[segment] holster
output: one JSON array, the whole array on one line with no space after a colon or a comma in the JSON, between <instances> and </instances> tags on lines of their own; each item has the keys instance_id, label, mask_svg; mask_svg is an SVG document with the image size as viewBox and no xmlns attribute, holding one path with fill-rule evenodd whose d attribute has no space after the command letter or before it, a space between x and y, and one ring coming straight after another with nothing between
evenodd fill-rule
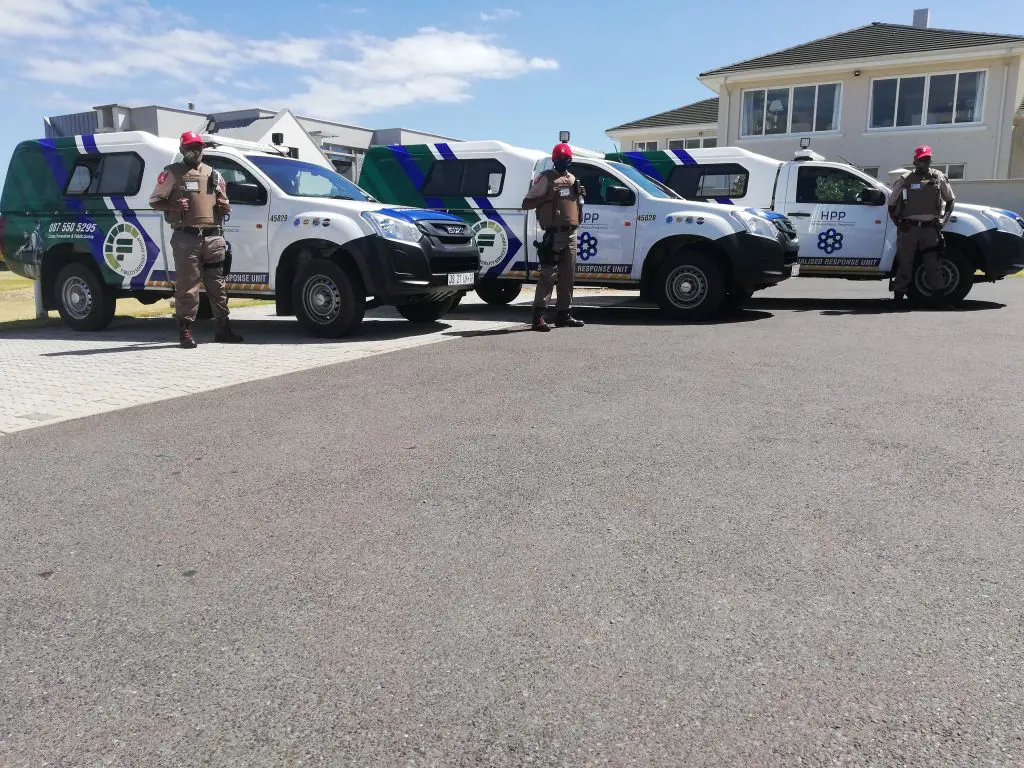
<instances>
[{"instance_id":1,"label":"holster","mask_svg":"<svg viewBox=\"0 0 1024 768\"><path fill-rule=\"evenodd\" d=\"M556 266L557 260L553 245L554 233L550 231L545 231L541 242L533 242L537 249L538 261L542 267L547 267Z\"/></svg>"}]
</instances>

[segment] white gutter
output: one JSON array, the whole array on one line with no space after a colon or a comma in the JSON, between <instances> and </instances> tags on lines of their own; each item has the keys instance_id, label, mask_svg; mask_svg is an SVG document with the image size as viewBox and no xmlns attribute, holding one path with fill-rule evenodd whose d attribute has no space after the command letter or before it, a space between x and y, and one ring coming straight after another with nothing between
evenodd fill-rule
<instances>
[{"instance_id":1,"label":"white gutter","mask_svg":"<svg viewBox=\"0 0 1024 768\"><path fill-rule=\"evenodd\" d=\"M1004 132L1005 113L1009 73L1009 64L1004 64L1003 73L1002 94L999 108L1000 112L998 121L996 151L994 153L993 179L999 178L1000 155L1002 150L1002 144Z\"/></svg>"}]
</instances>

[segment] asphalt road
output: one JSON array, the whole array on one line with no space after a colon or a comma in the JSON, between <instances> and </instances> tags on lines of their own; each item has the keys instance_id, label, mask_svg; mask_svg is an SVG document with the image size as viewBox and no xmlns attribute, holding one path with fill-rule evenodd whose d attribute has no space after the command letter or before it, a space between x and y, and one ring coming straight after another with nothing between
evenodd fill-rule
<instances>
[{"instance_id":1,"label":"asphalt road","mask_svg":"<svg viewBox=\"0 0 1024 768\"><path fill-rule=\"evenodd\" d=\"M678 327L637 309L582 310L589 327L546 334L501 331L0 437L0 763L13 765L670 766L697 765L1014 766L1024 761L1024 549L1021 472L1024 279L978 287L964 311L891 314L880 301L882 286L802 280L775 290L731 321Z\"/></svg>"}]
</instances>

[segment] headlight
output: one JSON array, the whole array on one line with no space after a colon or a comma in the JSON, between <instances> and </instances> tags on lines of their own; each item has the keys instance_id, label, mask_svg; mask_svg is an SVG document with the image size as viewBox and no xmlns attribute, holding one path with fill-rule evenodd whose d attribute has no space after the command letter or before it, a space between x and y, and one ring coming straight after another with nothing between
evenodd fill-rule
<instances>
[{"instance_id":1,"label":"headlight","mask_svg":"<svg viewBox=\"0 0 1024 768\"><path fill-rule=\"evenodd\" d=\"M1020 235L1022 231L1020 226L1015 219L1002 212L990 209L984 209L983 214L992 221L999 230L1012 234Z\"/></svg>"},{"instance_id":2,"label":"headlight","mask_svg":"<svg viewBox=\"0 0 1024 768\"><path fill-rule=\"evenodd\" d=\"M743 224L744 228L752 234L776 240L779 232L776 227L766 219L754 214L744 211L733 211L732 216Z\"/></svg>"},{"instance_id":3,"label":"headlight","mask_svg":"<svg viewBox=\"0 0 1024 768\"><path fill-rule=\"evenodd\" d=\"M412 223L384 214L372 212L363 212L362 216L373 228L378 235L387 239L418 244L422 237L421 231Z\"/></svg>"}]
</instances>

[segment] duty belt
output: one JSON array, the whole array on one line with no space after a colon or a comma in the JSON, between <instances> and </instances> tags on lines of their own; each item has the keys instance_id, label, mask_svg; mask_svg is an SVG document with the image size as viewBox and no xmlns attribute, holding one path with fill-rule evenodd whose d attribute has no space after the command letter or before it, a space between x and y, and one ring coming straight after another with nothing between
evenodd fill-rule
<instances>
[{"instance_id":1,"label":"duty belt","mask_svg":"<svg viewBox=\"0 0 1024 768\"><path fill-rule=\"evenodd\" d=\"M578 228L578 225L569 225L571 226L551 227L544 231L553 232L568 232Z\"/></svg>"},{"instance_id":2,"label":"duty belt","mask_svg":"<svg viewBox=\"0 0 1024 768\"><path fill-rule=\"evenodd\" d=\"M210 227L181 227L177 230L179 231L194 235L198 237L203 237L220 236L223 234L222 227L218 226L212 226Z\"/></svg>"},{"instance_id":3,"label":"duty belt","mask_svg":"<svg viewBox=\"0 0 1024 768\"><path fill-rule=\"evenodd\" d=\"M917 227L922 228L926 227L933 228L939 224L939 220L928 220L924 221L920 220L903 219L900 223L902 225Z\"/></svg>"}]
</instances>

